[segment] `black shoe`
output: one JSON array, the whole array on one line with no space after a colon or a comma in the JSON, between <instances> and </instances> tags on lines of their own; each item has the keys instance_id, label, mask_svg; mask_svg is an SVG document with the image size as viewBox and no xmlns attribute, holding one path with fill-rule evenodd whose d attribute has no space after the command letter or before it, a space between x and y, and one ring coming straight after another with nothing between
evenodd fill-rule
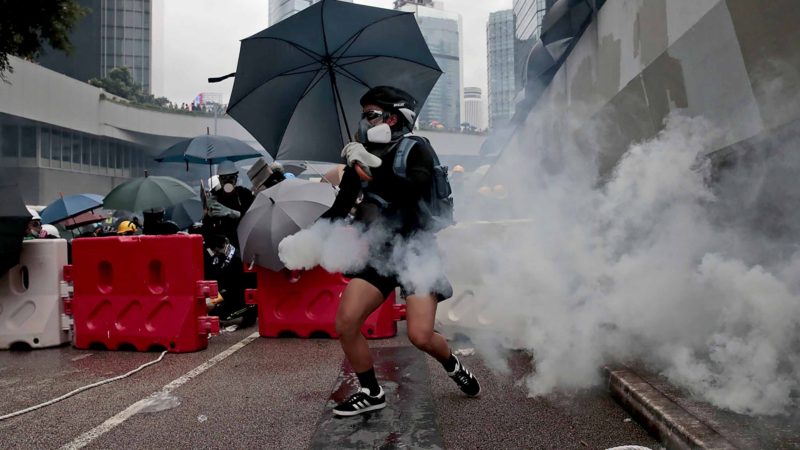
<instances>
[{"instance_id":1,"label":"black shoe","mask_svg":"<svg viewBox=\"0 0 800 450\"><path fill-rule=\"evenodd\" d=\"M369 389L363 388L356 393L352 395L346 400L335 407L333 410L334 415L341 416L352 416L384 408L386 405L385 394L382 388L377 396L369 396Z\"/></svg>"},{"instance_id":2,"label":"black shoe","mask_svg":"<svg viewBox=\"0 0 800 450\"><path fill-rule=\"evenodd\" d=\"M463 392L470 397L475 397L479 395L481 389L476 377L457 360L456 366L453 372L448 372L448 376L452 378Z\"/></svg>"}]
</instances>

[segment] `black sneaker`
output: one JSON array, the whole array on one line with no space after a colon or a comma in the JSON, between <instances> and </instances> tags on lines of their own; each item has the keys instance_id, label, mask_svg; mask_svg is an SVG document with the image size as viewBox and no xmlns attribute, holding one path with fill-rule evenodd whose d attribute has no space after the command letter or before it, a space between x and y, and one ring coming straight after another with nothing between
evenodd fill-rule
<instances>
[{"instance_id":1,"label":"black sneaker","mask_svg":"<svg viewBox=\"0 0 800 450\"><path fill-rule=\"evenodd\" d=\"M470 397L477 397L480 393L480 386L475 376L457 360L457 364L453 372L448 372L448 376L452 378L463 392Z\"/></svg>"},{"instance_id":2,"label":"black sneaker","mask_svg":"<svg viewBox=\"0 0 800 450\"><path fill-rule=\"evenodd\" d=\"M381 409L386 406L385 394L382 388L377 396L370 396L368 388L362 388L343 402L336 406L333 410L334 415L341 416L353 416L367 412Z\"/></svg>"}]
</instances>

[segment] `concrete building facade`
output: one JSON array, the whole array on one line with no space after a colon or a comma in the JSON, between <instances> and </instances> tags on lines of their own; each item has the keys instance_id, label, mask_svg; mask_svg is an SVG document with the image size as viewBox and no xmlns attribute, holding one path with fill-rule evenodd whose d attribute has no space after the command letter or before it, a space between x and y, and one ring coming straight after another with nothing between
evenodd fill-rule
<instances>
[{"instance_id":1,"label":"concrete building facade","mask_svg":"<svg viewBox=\"0 0 800 450\"><path fill-rule=\"evenodd\" d=\"M74 51L71 55L46 47L44 53L39 59L39 64L83 82L87 82L92 78L101 78L106 76L111 69L118 67L128 67L137 83L141 85L146 94L151 92L152 70L152 10L151 0L78 0L79 5L89 10L88 14L77 23L70 36Z\"/></svg>"}]
</instances>

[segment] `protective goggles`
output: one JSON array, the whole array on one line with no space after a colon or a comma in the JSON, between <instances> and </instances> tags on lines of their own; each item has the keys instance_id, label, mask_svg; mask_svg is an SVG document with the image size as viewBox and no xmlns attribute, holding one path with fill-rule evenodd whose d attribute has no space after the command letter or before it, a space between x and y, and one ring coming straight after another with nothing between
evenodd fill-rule
<instances>
[{"instance_id":1,"label":"protective goggles","mask_svg":"<svg viewBox=\"0 0 800 450\"><path fill-rule=\"evenodd\" d=\"M385 113L383 111L375 110L369 110L363 112L361 117L366 120L371 121L375 120L379 118L383 118Z\"/></svg>"}]
</instances>

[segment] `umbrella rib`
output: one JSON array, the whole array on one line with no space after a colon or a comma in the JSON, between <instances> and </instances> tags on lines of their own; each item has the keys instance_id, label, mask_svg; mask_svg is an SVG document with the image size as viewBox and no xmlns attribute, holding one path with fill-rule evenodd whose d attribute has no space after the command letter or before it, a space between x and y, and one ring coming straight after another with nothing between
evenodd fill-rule
<instances>
[{"instance_id":1,"label":"umbrella rib","mask_svg":"<svg viewBox=\"0 0 800 450\"><path fill-rule=\"evenodd\" d=\"M354 57L359 57L375 59L378 58L388 58L403 61L414 64L433 70L444 73L439 67L432 67L428 65L406 58L397 56L381 55L352 55L347 58ZM363 60L362 60L341 64L337 64L339 67L354 64L359 62L363 62Z\"/></svg>"},{"instance_id":2,"label":"umbrella rib","mask_svg":"<svg viewBox=\"0 0 800 450\"><path fill-rule=\"evenodd\" d=\"M241 96L240 99L233 103L228 105L227 111L230 111L242 101L255 91L259 89L274 80L282 76L290 76L300 74L310 73L314 71L311 70L303 72L291 73L304 67L311 65L315 63L308 63L301 66L298 66L288 70L280 73L257 85ZM314 80L312 79L309 84Z\"/></svg>"},{"instance_id":3,"label":"umbrella rib","mask_svg":"<svg viewBox=\"0 0 800 450\"><path fill-rule=\"evenodd\" d=\"M325 72L321 71L319 71L320 76L319 77L315 77L316 81L313 81L302 94L299 101L298 102L303 100L303 98L307 95L321 82L325 75Z\"/></svg>"},{"instance_id":4,"label":"umbrella rib","mask_svg":"<svg viewBox=\"0 0 800 450\"><path fill-rule=\"evenodd\" d=\"M338 66L334 66L334 69L343 76L349 79L363 85L369 89L371 86L353 74L349 71L343 68Z\"/></svg>"}]
</instances>

